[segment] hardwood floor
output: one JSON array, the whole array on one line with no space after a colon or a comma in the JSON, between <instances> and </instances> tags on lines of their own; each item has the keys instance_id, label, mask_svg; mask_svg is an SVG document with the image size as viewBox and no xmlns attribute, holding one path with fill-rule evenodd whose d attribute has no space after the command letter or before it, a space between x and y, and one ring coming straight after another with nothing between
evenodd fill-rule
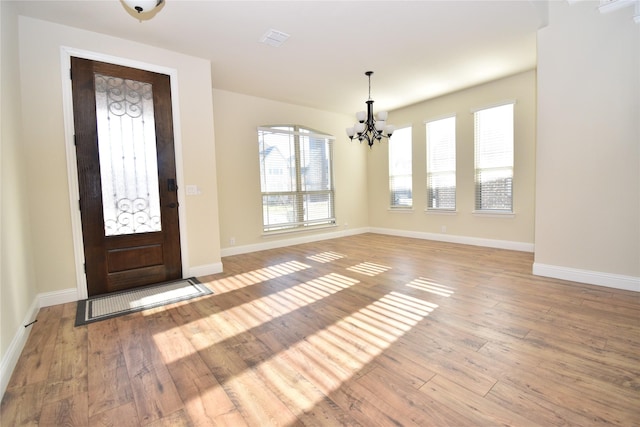
<instances>
[{"instance_id":1,"label":"hardwood floor","mask_svg":"<svg viewBox=\"0 0 640 427\"><path fill-rule=\"evenodd\" d=\"M215 293L199 299L74 328L75 303L42 308L1 403L1 425L138 426L260 426L339 425L362 426L471 426L640 425L640 293L631 292L531 276L533 254L370 234L224 258L225 273L201 278Z\"/></svg>"}]
</instances>

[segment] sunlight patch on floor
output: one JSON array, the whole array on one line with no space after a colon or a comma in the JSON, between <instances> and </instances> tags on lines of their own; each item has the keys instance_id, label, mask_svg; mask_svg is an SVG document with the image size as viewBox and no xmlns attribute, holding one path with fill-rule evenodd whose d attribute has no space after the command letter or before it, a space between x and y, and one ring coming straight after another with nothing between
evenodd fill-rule
<instances>
[{"instance_id":1,"label":"sunlight patch on floor","mask_svg":"<svg viewBox=\"0 0 640 427\"><path fill-rule=\"evenodd\" d=\"M391 267L386 266L369 262L365 262L346 268L350 271L355 272L369 276L373 276L372 277L385 272L391 269Z\"/></svg>"},{"instance_id":2,"label":"sunlight patch on floor","mask_svg":"<svg viewBox=\"0 0 640 427\"><path fill-rule=\"evenodd\" d=\"M323 252L313 255L307 257L307 259L315 261L321 263L326 263L334 261L339 259L344 258L344 255L334 252L328 251L327 252Z\"/></svg>"},{"instance_id":3,"label":"sunlight patch on floor","mask_svg":"<svg viewBox=\"0 0 640 427\"><path fill-rule=\"evenodd\" d=\"M290 408L296 408L301 412L307 412L313 409L317 402L324 398L321 392L313 387L311 383L292 368L289 363L285 362L282 358L273 358L263 363L256 368L256 371L263 381L273 385L272 389L275 389L277 396ZM301 383L305 384L301 387Z\"/></svg>"},{"instance_id":4,"label":"sunlight patch on floor","mask_svg":"<svg viewBox=\"0 0 640 427\"><path fill-rule=\"evenodd\" d=\"M215 294L219 294L239 289L248 286L257 284L272 279L294 273L311 268L309 265L296 261L289 261L283 263L236 275L212 281L208 283L209 287L213 290Z\"/></svg>"},{"instance_id":5,"label":"sunlight patch on floor","mask_svg":"<svg viewBox=\"0 0 640 427\"><path fill-rule=\"evenodd\" d=\"M300 412L307 411L327 396L339 388L393 344L438 307L436 304L397 292L391 292L356 312L345 316L329 326L318 331L284 350L276 357L263 362L258 370L268 372L269 388L280 396L286 396ZM304 372L309 381L300 377L296 382L295 393L291 394L290 387L281 378L287 376L289 371ZM302 380L308 384L301 385Z\"/></svg>"},{"instance_id":6,"label":"sunlight patch on floor","mask_svg":"<svg viewBox=\"0 0 640 427\"><path fill-rule=\"evenodd\" d=\"M415 321L420 321L423 317L428 315L437 305L430 303L426 303L419 299L396 292L392 292L387 295L384 302L380 304L386 306L390 311Z\"/></svg>"},{"instance_id":7,"label":"sunlight patch on floor","mask_svg":"<svg viewBox=\"0 0 640 427\"><path fill-rule=\"evenodd\" d=\"M342 292L359 283L358 279L335 273L331 273L280 290L264 288L266 292L274 292L248 301L242 296L237 297L241 304L233 305L233 298L227 302L230 306L201 319L204 324L198 333L190 338L194 351L215 354L219 345L237 347L243 359L254 352L257 356L268 347L272 349L265 358L248 366L243 362L237 366L230 366L229 376L223 380L225 390L237 390L259 381L298 415L314 410L334 392L355 376L436 309L438 305L424 299L397 291L392 291L371 302L365 294L356 294L349 296L362 300L361 308L353 312L337 299L332 304L319 302L328 297ZM289 262L214 281L213 289L218 293L240 289L248 285L309 268L305 263ZM405 285L447 296L453 293L452 289L420 277ZM391 268L378 264L365 262L347 269L370 276L380 275ZM190 354L181 351L162 352L166 363L178 363ZM157 345L167 344L173 331L166 331L157 338ZM287 315L297 310L304 310L296 318L300 325L289 324L294 319ZM252 406L259 402L242 402Z\"/></svg>"},{"instance_id":8,"label":"sunlight patch on floor","mask_svg":"<svg viewBox=\"0 0 640 427\"><path fill-rule=\"evenodd\" d=\"M284 316L294 311L305 307L338 292L342 291L360 282L358 280L337 274L333 273L311 280L224 310L210 315L205 319L217 332L208 345L215 345L225 340L246 332L276 318ZM215 328L219 324L224 324L225 328ZM170 363L174 360L165 360L165 363Z\"/></svg>"},{"instance_id":9,"label":"sunlight patch on floor","mask_svg":"<svg viewBox=\"0 0 640 427\"><path fill-rule=\"evenodd\" d=\"M431 280L422 277L417 279L416 279L407 284L407 286L412 288L417 289L445 297L449 297L454 294L454 289L445 285L439 284Z\"/></svg>"}]
</instances>

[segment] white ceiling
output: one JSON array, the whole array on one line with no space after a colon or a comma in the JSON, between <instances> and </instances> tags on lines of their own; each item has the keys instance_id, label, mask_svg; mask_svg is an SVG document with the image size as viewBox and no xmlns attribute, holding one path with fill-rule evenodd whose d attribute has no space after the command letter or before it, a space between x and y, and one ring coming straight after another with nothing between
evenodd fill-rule
<instances>
[{"instance_id":1,"label":"white ceiling","mask_svg":"<svg viewBox=\"0 0 640 427\"><path fill-rule=\"evenodd\" d=\"M376 102L376 110L390 110L498 78L534 68L536 64L536 30L546 23L546 0L472 1L205 1L166 0L151 19L140 21L118 0L90 1L41 1L19 0L18 11L23 15L106 34L211 60L213 87L325 110L350 114L364 108L368 89L365 71L372 70L372 97ZM290 38L280 47L272 47L258 41L271 28L290 34Z\"/></svg>"}]
</instances>

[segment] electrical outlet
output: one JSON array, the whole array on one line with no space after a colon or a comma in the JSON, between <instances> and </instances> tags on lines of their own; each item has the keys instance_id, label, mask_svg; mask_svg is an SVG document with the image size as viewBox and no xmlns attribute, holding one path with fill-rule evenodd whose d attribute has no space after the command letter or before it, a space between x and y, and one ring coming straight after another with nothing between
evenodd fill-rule
<instances>
[{"instance_id":1,"label":"electrical outlet","mask_svg":"<svg viewBox=\"0 0 640 427\"><path fill-rule=\"evenodd\" d=\"M230 245L234 245L236 244L236 240L235 237L231 237L229 241L230 243Z\"/></svg>"},{"instance_id":2,"label":"electrical outlet","mask_svg":"<svg viewBox=\"0 0 640 427\"><path fill-rule=\"evenodd\" d=\"M441 227L441 231L442 233L446 233L447 232L447 228L446 225L442 225Z\"/></svg>"}]
</instances>

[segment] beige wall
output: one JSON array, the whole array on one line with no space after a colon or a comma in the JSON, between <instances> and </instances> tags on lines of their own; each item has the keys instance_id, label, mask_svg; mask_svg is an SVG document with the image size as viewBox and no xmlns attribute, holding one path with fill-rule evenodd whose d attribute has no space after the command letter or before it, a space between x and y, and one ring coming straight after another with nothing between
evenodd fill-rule
<instances>
[{"instance_id":1,"label":"beige wall","mask_svg":"<svg viewBox=\"0 0 640 427\"><path fill-rule=\"evenodd\" d=\"M337 232L344 233L368 226L366 183L366 173L367 149L347 139L344 129L354 120L349 116L214 89L213 94L218 174L221 245L225 253L238 253L267 247L280 246L302 240L332 236ZM262 208L259 172L257 127L272 124L298 124L335 136L334 147L334 174L336 193L336 214L338 226L310 232L300 232L263 236L262 229ZM235 238L235 246L230 243L230 238Z\"/></svg>"},{"instance_id":2,"label":"beige wall","mask_svg":"<svg viewBox=\"0 0 640 427\"><path fill-rule=\"evenodd\" d=\"M598 13L595 2L581 2L571 5L566 2L550 2L550 25L538 32L538 121L535 262L540 272L549 268L567 272L573 269L627 276L636 278L627 283L640 291L640 25L632 22L633 7L606 14Z\"/></svg>"},{"instance_id":3,"label":"beige wall","mask_svg":"<svg viewBox=\"0 0 640 427\"><path fill-rule=\"evenodd\" d=\"M1 33L0 108L0 238L1 242L0 253L0 359L2 363L2 385L6 385L5 369L13 369L5 356L16 335L16 331L23 331L22 322L30 319L25 319L37 293L34 269L33 249L27 195L27 173L21 134L20 117L21 104L19 86L18 47L18 21L13 2L0 2ZM0 386L0 394L5 389Z\"/></svg>"},{"instance_id":4,"label":"beige wall","mask_svg":"<svg viewBox=\"0 0 640 427\"><path fill-rule=\"evenodd\" d=\"M428 233L435 238L473 243L477 239L484 241L495 240L517 248L531 248L534 236L535 146L535 71L530 71L390 112L388 121L400 127L412 125L413 149L413 209L410 213L389 210L388 173L388 143L376 144L369 155L369 214L371 226L386 229L403 230L414 233ZM514 209L515 215L511 217L472 214L474 207L474 128L472 109L492 105L506 100L515 100ZM426 173L425 120L456 114L457 194L457 213L453 215L425 213L426 205ZM446 233L442 233L442 227L446 227Z\"/></svg>"},{"instance_id":5,"label":"beige wall","mask_svg":"<svg viewBox=\"0 0 640 427\"><path fill-rule=\"evenodd\" d=\"M20 56L24 130L23 144L26 152L27 197L31 216L30 227L34 237L33 254L38 292L53 292L76 287L76 280L64 130L61 66L61 46L136 61L177 70L179 106L179 126L177 130L182 146L181 155L184 167L184 184L195 184L201 187L202 195L186 197L186 220L187 268L195 268L220 264L219 233L218 229L214 138L210 67L208 61L103 35L20 16Z\"/></svg>"}]
</instances>

